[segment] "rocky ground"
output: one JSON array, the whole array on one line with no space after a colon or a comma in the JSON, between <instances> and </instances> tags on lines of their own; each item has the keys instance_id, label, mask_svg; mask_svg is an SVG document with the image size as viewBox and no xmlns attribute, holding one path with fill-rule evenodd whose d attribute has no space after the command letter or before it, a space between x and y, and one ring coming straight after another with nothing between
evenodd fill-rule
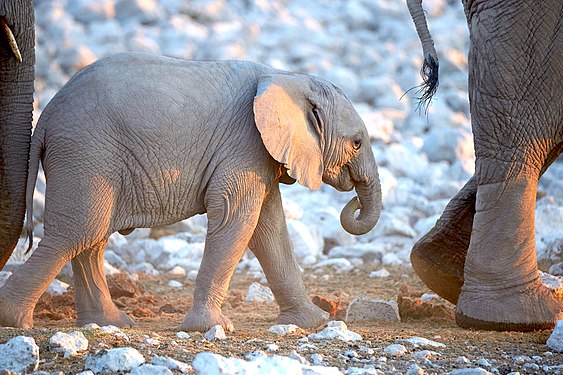
<instances>
[{"instance_id":1,"label":"rocky ground","mask_svg":"<svg viewBox=\"0 0 563 375\"><path fill-rule=\"evenodd\" d=\"M345 308L361 295L371 300L396 301L402 321L348 322L348 329L363 336L359 341L326 340L304 342L305 337L322 329L294 332L282 337L266 331L275 321L276 305L270 302L246 302L249 293L252 299L269 298L259 265L249 252L241 261L224 308L237 329L224 340L207 341L200 333L178 338L176 328L191 303L194 279L201 259L206 228L204 214L166 228L138 229L127 237L114 233L105 252L106 272L114 282L112 292L119 306L136 318L138 327L122 330L130 340L93 329L80 329L88 341L88 349L66 358L48 343L57 331L72 332L73 312L70 270L67 266L49 290L59 296L45 295L36 311L36 329L25 331L0 328L0 343L21 335L33 337L39 346L39 371L73 373L85 370L86 355L102 349L129 347L137 349L149 364L155 355L176 359L190 366L197 353L206 352L246 359L264 354L274 358L253 373L271 373L274 368L277 354L315 365L332 366L345 373L443 373L477 366L492 373L561 373L562 355L545 344L551 332L521 334L465 331L454 326L452 305L427 296L419 298L428 291L413 273L408 259L413 243L431 228L447 203L473 173L473 150L467 95L467 31L461 2L442 0L425 1L429 22L441 61L441 86L427 116L416 111L416 93L406 91L420 83L421 49L404 2L393 0L314 1L174 0L36 0L37 49L36 90L36 120L52 95L80 68L108 54L132 50L192 59L243 59L267 64L283 69L318 75L340 85L362 116L368 128L379 167L383 193L383 213L377 226L365 236L355 237L344 232L339 223L339 211L352 196L325 186L314 192L296 185L283 187L282 194L290 235L311 296L325 297L334 302L326 306L336 310L331 320L346 320ZM563 161L560 157L540 180L536 213L536 239L540 269L563 276ZM40 176L34 199L35 245L43 234L44 177ZM2 274L4 278L25 259L23 240ZM413 344L402 340L421 337L446 346L417 341ZM384 308L386 318L397 316L392 304ZM229 362L223 367L232 369L244 364Z\"/></svg>"},{"instance_id":2,"label":"rocky ground","mask_svg":"<svg viewBox=\"0 0 563 375\"><path fill-rule=\"evenodd\" d=\"M453 318L453 306L427 295L420 300L422 293L430 293L411 271L400 268L389 268L389 277L370 277L373 266L360 266L349 272L340 273L328 268L305 269L304 278L311 295L330 301L331 320L344 321L349 304L359 296L386 301L396 301L401 320L347 322L347 328L336 339L322 331L323 327L311 330L298 329L283 336L268 331L275 322L278 307L272 302L246 301L250 284L258 281L247 272L236 272L223 309L235 324L235 332L226 334L226 339L205 339L202 333L181 334L176 328L191 303L193 282L171 275L149 276L141 273L137 282L122 274L110 277L110 284L117 303L137 321L138 325L132 329L111 330L73 327L72 291L60 296L45 295L36 309L36 328L30 330L0 329L0 342L21 335L34 338L40 355L31 357L29 370L37 364L37 374L55 373L74 374L90 369L96 371L113 367L108 373L127 372L135 369L136 374L165 374L165 370L138 366L143 362L147 364L164 365L174 373L229 374L266 374L299 373L299 368L305 374L396 374L400 373L419 374L451 374L520 373L546 373L555 374L563 372L563 355L545 344L552 332L508 333L469 331L457 327ZM88 343L82 346L54 343L53 337L58 332L70 333L80 331ZM130 348L121 360L106 360L114 348ZM0 366L10 352L0 346ZM170 287L170 281L182 282L183 288ZM174 365L162 357L182 362ZM319 339L311 335L321 332ZM63 347L70 351L65 357ZM69 347L79 351L71 354ZM223 357L211 357L211 352ZM361 336L356 338L351 331ZM246 362L235 361L234 357Z\"/></svg>"}]
</instances>

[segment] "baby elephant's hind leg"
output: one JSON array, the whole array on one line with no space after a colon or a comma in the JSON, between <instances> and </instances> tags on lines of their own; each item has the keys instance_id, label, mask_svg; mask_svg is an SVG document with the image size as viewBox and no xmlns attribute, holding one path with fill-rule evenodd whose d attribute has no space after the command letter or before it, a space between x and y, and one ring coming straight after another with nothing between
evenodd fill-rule
<instances>
[{"instance_id":1,"label":"baby elephant's hind leg","mask_svg":"<svg viewBox=\"0 0 563 375\"><path fill-rule=\"evenodd\" d=\"M38 300L63 267L79 249L74 245L59 242L46 235L39 243L37 248L28 260L15 271L0 290L0 326L7 326L30 329L33 325L33 311Z\"/></svg>"},{"instance_id":2,"label":"baby elephant's hind leg","mask_svg":"<svg viewBox=\"0 0 563 375\"><path fill-rule=\"evenodd\" d=\"M77 325L82 326L89 323L95 323L101 326L108 325L112 325L120 327L130 327L134 325L134 320L124 313L119 310L112 301L106 279L104 268L104 248L107 241L104 240L78 254L72 261L72 266L74 275L75 301L77 316Z\"/></svg>"}]
</instances>

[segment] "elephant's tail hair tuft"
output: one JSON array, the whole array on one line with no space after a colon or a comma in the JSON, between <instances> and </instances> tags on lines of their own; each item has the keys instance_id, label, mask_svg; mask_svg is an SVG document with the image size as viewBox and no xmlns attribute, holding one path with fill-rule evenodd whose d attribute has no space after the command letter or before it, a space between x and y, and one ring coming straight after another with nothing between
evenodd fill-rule
<instances>
[{"instance_id":1,"label":"elephant's tail hair tuft","mask_svg":"<svg viewBox=\"0 0 563 375\"><path fill-rule=\"evenodd\" d=\"M420 73L423 80L423 83L418 86L419 88L418 93L421 93L421 96L417 98L419 102L417 108L419 110L423 107L426 113L427 112L432 98L435 94L437 90L439 83L438 74L439 70L439 66L437 61L431 56L427 56L424 61L423 66Z\"/></svg>"}]
</instances>

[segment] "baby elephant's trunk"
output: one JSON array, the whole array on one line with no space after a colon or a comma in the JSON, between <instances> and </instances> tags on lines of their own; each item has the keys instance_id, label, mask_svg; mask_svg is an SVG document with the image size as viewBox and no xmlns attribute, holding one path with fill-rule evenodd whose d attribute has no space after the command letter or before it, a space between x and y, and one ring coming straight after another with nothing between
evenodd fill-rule
<instances>
[{"instance_id":1,"label":"baby elephant's trunk","mask_svg":"<svg viewBox=\"0 0 563 375\"><path fill-rule=\"evenodd\" d=\"M342 210L340 218L342 227L351 234L356 235L363 235L370 231L375 225L379 218L381 210L381 188L377 168L375 168L373 177L368 181L355 184L355 189L358 196L351 199ZM355 213L359 209L359 214L356 218Z\"/></svg>"}]
</instances>

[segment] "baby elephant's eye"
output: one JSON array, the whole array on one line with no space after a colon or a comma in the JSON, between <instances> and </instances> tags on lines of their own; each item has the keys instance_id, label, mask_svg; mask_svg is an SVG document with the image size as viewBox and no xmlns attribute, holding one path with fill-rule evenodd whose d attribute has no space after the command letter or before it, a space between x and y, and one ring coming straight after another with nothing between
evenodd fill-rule
<instances>
[{"instance_id":1,"label":"baby elephant's eye","mask_svg":"<svg viewBox=\"0 0 563 375\"><path fill-rule=\"evenodd\" d=\"M362 145L362 141L361 139L357 139L353 141L353 146L355 150L359 150Z\"/></svg>"}]
</instances>

